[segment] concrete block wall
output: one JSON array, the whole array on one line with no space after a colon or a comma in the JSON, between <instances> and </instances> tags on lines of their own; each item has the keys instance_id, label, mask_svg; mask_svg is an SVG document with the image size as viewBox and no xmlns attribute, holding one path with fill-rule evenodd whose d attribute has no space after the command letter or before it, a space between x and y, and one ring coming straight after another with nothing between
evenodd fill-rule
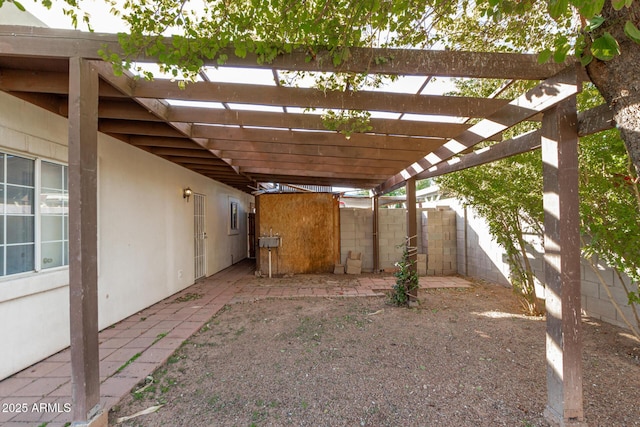
<instances>
[{"instance_id":1,"label":"concrete block wall","mask_svg":"<svg viewBox=\"0 0 640 427\"><path fill-rule=\"evenodd\" d=\"M485 222L470 209L466 209L455 200L448 200L439 201L437 206L441 207L445 206L451 208L456 214L457 269L459 274L481 279L506 286L510 286L509 277L509 269L502 247L493 239Z\"/></svg>"},{"instance_id":2,"label":"concrete block wall","mask_svg":"<svg viewBox=\"0 0 640 427\"><path fill-rule=\"evenodd\" d=\"M419 209L417 216L418 217L419 243L418 247L419 249L419 253L423 254L427 254L427 243L428 239L427 232L427 227L428 213L430 209Z\"/></svg>"},{"instance_id":3,"label":"concrete block wall","mask_svg":"<svg viewBox=\"0 0 640 427\"><path fill-rule=\"evenodd\" d=\"M507 286L511 286L508 278L510 270L503 249L491 236L487 224L470 209L465 210L456 200L442 200L437 202L439 206L447 206L455 211L457 223L457 267L460 274L485 280ZM588 262L584 258L581 262L581 278L582 310L586 315L624 328L628 327L610 299L607 292ZM597 267L600 274L608 285L611 293L627 319L633 324L635 320L632 309L628 304L627 296L621 281L613 270L602 263L598 263ZM529 244L528 256L536 277L536 292L539 297L544 298L544 253L540 236L525 236ZM630 286L630 280L625 276L623 280Z\"/></svg>"},{"instance_id":4,"label":"concrete block wall","mask_svg":"<svg viewBox=\"0 0 640 427\"><path fill-rule=\"evenodd\" d=\"M369 209L347 208L340 208L341 262L344 263L350 251L362 253L362 270L366 272L373 271L373 211ZM404 243L407 236L406 223L406 209L379 209L379 215L380 269L393 269L402 256ZM455 274L455 211L450 211L446 213L436 213L434 217L438 217L437 224L445 222L450 225L445 234L441 229L441 225L432 227L432 233L438 234L433 239L439 250L433 253L440 265L431 269L438 274ZM417 241L418 253L426 255L418 258L418 270L421 275L427 274L427 243L429 239L427 225L429 210L425 209L419 209L417 217ZM445 266L445 257L448 264Z\"/></svg>"},{"instance_id":5,"label":"concrete block wall","mask_svg":"<svg viewBox=\"0 0 640 427\"><path fill-rule=\"evenodd\" d=\"M625 328L629 328L622 316L615 307L609 296L605 287L601 282L588 261L582 260L581 268L582 278L582 309L588 316ZM607 284L614 299L618 304L625 318L633 325L640 326L635 323L635 319L632 308L628 304L628 297L622 282L614 270L601 263L596 265L597 270ZM623 275L622 279L629 290L633 289L631 281L627 276Z\"/></svg>"},{"instance_id":6,"label":"concrete block wall","mask_svg":"<svg viewBox=\"0 0 640 427\"><path fill-rule=\"evenodd\" d=\"M379 214L380 250L380 268L385 269L390 269L395 268L395 263L401 260L403 252L403 248L407 235L406 223L407 213L405 209L380 209ZM420 209L417 213L416 223L417 229L417 246L419 254L426 254L426 249L425 244L427 231L423 221L426 211ZM421 257L418 261L418 272L426 270L426 261Z\"/></svg>"},{"instance_id":7,"label":"concrete block wall","mask_svg":"<svg viewBox=\"0 0 640 427\"><path fill-rule=\"evenodd\" d=\"M358 252L362 254L361 258L362 262L362 270L368 272L373 271L373 213L371 209L346 208L340 208L340 215L341 263L345 264L349 251Z\"/></svg>"},{"instance_id":8,"label":"concrete block wall","mask_svg":"<svg viewBox=\"0 0 640 427\"><path fill-rule=\"evenodd\" d=\"M380 252L379 257L381 269L388 269L395 268L395 263L401 260L403 251L403 247L407 235L406 220L407 215L405 209L379 209Z\"/></svg>"},{"instance_id":9,"label":"concrete block wall","mask_svg":"<svg viewBox=\"0 0 640 427\"><path fill-rule=\"evenodd\" d=\"M448 208L441 208L427 210L427 239L426 243L427 263L427 275L452 275L457 273L457 249L456 212Z\"/></svg>"}]
</instances>

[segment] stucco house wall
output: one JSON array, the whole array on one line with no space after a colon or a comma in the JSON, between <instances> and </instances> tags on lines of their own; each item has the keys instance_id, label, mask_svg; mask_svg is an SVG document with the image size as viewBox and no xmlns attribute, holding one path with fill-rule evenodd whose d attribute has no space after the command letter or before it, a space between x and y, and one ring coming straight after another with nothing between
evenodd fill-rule
<instances>
[{"instance_id":1,"label":"stucco house wall","mask_svg":"<svg viewBox=\"0 0 640 427\"><path fill-rule=\"evenodd\" d=\"M187 202L182 196L185 186L206 197L206 275L211 275L247 257L246 215L253 200L252 196L212 180L100 133L98 143L98 274L99 328L104 328L194 283L194 199ZM0 380L19 371L69 345L69 311L68 266L0 277L0 334L3 348L12 350L0 352ZM21 156L67 163L67 120L0 91L0 151ZM229 230L229 205L232 200L239 205L238 230Z\"/></svg>"}]
</instances>

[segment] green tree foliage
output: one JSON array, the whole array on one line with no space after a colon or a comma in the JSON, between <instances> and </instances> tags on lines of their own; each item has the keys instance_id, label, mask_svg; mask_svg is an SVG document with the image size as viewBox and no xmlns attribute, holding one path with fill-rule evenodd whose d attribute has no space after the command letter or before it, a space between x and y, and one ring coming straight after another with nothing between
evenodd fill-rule
<instances>
[{"instance_id":1,"label":"green tree foliage","mask_svg":"<svg viewBox=\"0 0 640 427\"><path fill-rule=\"evenodd\" d=\"M586 65L589 76L614 111L614 116L637 172L640 172L640 126L635 118L640 112L636 98L640 87L640 77L628 65L640 63L640 0L628 0L387 0L204 0L196 2L185 0L126 0L121 5L114 0L104 0L112 4L111 12L129 25L129 33L121 35L120 40L126 54L124 58L104 51L104 58L113 62L116 68L142 53L158 57L163 69L175 75L195 76L206 58L225 62L231 53L240 57L254 54L258 63L269 62L279 55L298 50L306 52L308 61L315 60L320 49L328 50L338 73L343 61L350 56L350 48L358 46L422 47L447 46L458 48L489 51L539 52L541 62L552 58L560 63L573 53ZM354 112L334 113L346 133L367 130L366 120ZM59 0L69 6L65 11L77 25L82 8L81 0ZM164 43L161 36L174 35L170 43ZM53 0L36 0L50 7ZM390 58L371 58L373 63ZM353 125L345 126L353 114ZM0 0L0 6L6 1L22 4L13 0ZM89 22L86 13L82 20ZM328 124L336 121L329 117Z\"/></svg>"},{"instance_id":2,"label":"green tree foliage","mask_svg":"<svg viewBox=\"0 0 640 427\"><path fill-rule=\"evenodd\" d=\"M421 46L429 43L432 26L438 16L452 13L455 4L439 0L424 1L414 0L334 0L330 1L310 0L208 0L195 4L182 0L156 0L139 2L127 0L121 10L114 5L112 13L121 17L129 26L129 34L121 36L121 42L126 52L132 56L142 52L159 57L162 64L175 74L181 73L192 74L200 68L203 58L218 59L222 64L227 58L227 49L232 49L236 56L245 57L249 54L255 55L259 63L271 62L276 56L298 50L306 51L308 61L315 60L319 49L328 50L331 54L331 60L338 69L343 60L350 56L349 48L360 46ZM170 46L161 42L160 35L174 35Z\"/></svg>"},{"instance_id":3,"label":"green tree foliage","mask_svg":"<svg viewBox=\"0 0 640 427\"><path fill-rule=\"evenodd\" d=\"M580 142L580 173L581 223L583 235L583 255L597 270L598 260L615 269L619 281L624 286L635 317L635 331L640 338L640 319L637 314L640 300L640 198L638 178L626 152L624 144L615 129L598 134L582 138ZM631 278L631 283L627 285L623 275ZM610 294L607 284L603 282L602 286L607 287L606 291ZM630 327L632 321L627 319Z\"/></svg>"},{"instance_id":4,"label":"green tree foliage","mask_svg":"<svg viewBox=\"0 0 640 427\"><path fill-rule=\"evenodd\" d=\"M538 240L542 232L543 220L541 158L539 154L534 152L521 155L478 167L443 176L437 180L444 191L462 200L465 205L470 206L487 222L489 230L498 243L504 248L510 269L510 280L514 290L521 300L523 307L528 314L537 315L543 313L543 307L535 296L535 278L526 253L532 249L526 239L527 234Z\"/></svg>"},{"instance_id":5,"label":"green tree foliage","mask_svg":"<svg viewBox=\"0 0 640 427\"><path fill-rule=\"evenodd\" d=\"M635 316L635 327L630 320L628 325L637 332L640 322L637 311L639 301L640 269L640 196L639 181L617 129L601 133L581 138L579 148L580 176L580 210L583 239L583 257L597 266L598 260L615 269L622 284L624 275L632 279L626 291ZM525 252L533 248L527 243L533 238L541 238L543 226L542 194L542 169L540 152L533 152L440 177L438 182L444 190L459 198L487 221L490 231L498 243L504 247L511 270L511 280L515 291L521 296L525 309L531 313L540 309L533 292L534 277ZM594 87L589 86L580 94L579 104L583 109L598 105L602 101ZM491 90L486 81L482 84L476 84L472 81L464 81L457 85L462 94L479 93ZM603 281L602 286L608 289L607 283Z\"/></svg>"}]
</instances>

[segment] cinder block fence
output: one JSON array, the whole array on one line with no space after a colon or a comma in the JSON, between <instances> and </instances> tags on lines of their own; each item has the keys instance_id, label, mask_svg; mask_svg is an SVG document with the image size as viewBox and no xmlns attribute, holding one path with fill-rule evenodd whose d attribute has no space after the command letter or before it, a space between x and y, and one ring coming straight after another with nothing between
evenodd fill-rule
<instances>
[{"instance_id":1,"label":"cinder block fence","mask_svg":"<svg viewBox=\"0 0 640 427\"><path fill-rule=\"evenodd\" d=\"M509 268L503 249L491 236L487 224L470 209L465 210L456 200L443 200L428 208L418 209L417 221L418 271L420 275L450 275L459 274L509 286ZM362 253L362 272L373 272L373 213L372 209L342 208L340 212L341 232L341 261L345 262L349 251ZM626 328L628 327L609 297L606 289L587 261L583 260L581 268L582 285L581 290L583 311L589 316ZM402 257L402 246L406 237L406 210L381 208L379 215L380 269L391 270ZM633 311L629 305L623 283L613 270L600 263L597 267L599 275L603 277L621 310L629 320L634 321ZM531 244L528 254L538 282L537 291L539 296L544 298L544 270L543 253L539 236L530 236ZM628 288L631 284L627 277L622 277Z\"/></svg>"},{"instance_id":2,"label":"cinder block fence","mask_svg":"<svg viewBox=\"0 0 640 427\"><path fill-rule=\"evenodd\" d=\"M420 275L451 275L457 273L456 265L456 212L448 208L418 209L417 222L417 247L419 255L418 260L418 269ZM362 271L373 272L373 213L372 209L342 208L340 212L341 236L341 261L345 261L349 251L362 253ZM395 263L401 259L405 240L407 236L406 217L406 209L388 209L384 208L379 210L379 245L380 249L379 258L381 270L390 270L395 268Z\"/></svg>"}]
</instances>

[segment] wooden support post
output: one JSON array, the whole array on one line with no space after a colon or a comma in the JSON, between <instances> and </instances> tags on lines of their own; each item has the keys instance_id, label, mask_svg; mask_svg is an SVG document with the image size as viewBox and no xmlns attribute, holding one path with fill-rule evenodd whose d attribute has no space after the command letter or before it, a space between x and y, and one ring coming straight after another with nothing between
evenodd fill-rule
<instances>
[{"instance_id":1,"label":"wooden support post","mask_svg":"<svg viewBox=\"0 0 640 427\"><path fill-rule=\"evenodd\" d=\"M380 259L379 255L380 251L379 220L379 196L375 195L372 200L373 220L373 269L374 273L378 273L380 270Z\"/></svg>"},{"instance_id":2,"label":"wooden support post","mask_svg":"<svg viewBox=\"0 0 640 427\"><path fill-rule=\"evenodd\" d=\"M417 246L418 242L417 235L417 211L416 207L417 203L416 196L416 180L414 176L406 181L407 218L407 226L408 246L410 255L409 259L411 263L411 268L413 272L417 274ZM413 299L417 299L417 289L412 291L411 296L412 294Z\"/></svg>"},{"instance_id":3,"label":"wooden support post","mask_svg":"<svg viewBox=\"0 0 640 427\"><path fill-rule=\"evenodd\" d=\"M544 113L542 132L542 148L544 187L544 234L547 325L546 346L548 403L544 415L553 426L586 426L584 419L582 387L582 358L580 272L580 235L579 218L577 132L576 100L575 95Z\"/></svg>"},{"instance_id":4,"label":"wooden support post","mask_svg":"<svg viewBox=\"0 0 640 427\"><path fill-rule=\"evenodd\" d=\"M256 253L256 272L262 272L262 260L261 262L262 254L262 249L259 245L259 237L263 235L261 228L261 223L260 219L261 215L261 211L260 202L261 198L259 195L255 197L255 219L256 241L257 246Z\"/></svg>"},{"instance_id":5,"label":"wooden support post","mask_svg":"<svg viewBox=\"0 0 640 427\"><path fill-rule=\"evenodd\" d=\"M75 425L93 425L92 421L100 412L98 333L97 260L97 155L98 75L87 60L80 58L71 58L69 65L69 211L69 259L70 321L73 419Z\"/></svg>"}]
</instances>

